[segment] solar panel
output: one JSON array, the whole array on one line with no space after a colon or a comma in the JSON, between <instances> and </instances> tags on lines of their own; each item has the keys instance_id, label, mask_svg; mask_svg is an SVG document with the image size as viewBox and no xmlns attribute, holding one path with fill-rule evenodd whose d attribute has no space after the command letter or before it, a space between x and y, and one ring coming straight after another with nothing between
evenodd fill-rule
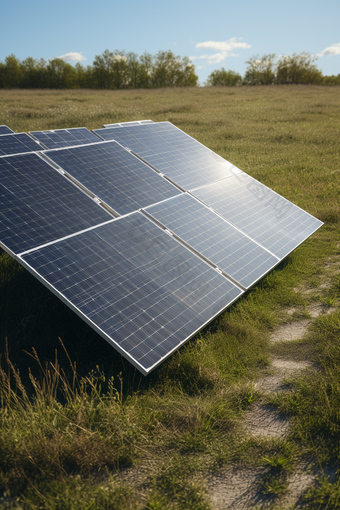
<instances>
[{"instance_id":1,"label":"solar panel","mask_svg":"<svg viewBox=\"0 0 340 510\"><path fill-rule=\"evenodd\" d=\"M92 132L83 126L79 128L75 128L63 129L44 131L34 131L30 132L31 135L46 146L46 148L51 149L81 145L91 143L99 142L101 139Z\"/></svg>"},{"instance_id":2,"label":"solar panel","mask_svg":"<svg viewBox=\"0 0 340 510\"><path fill-rule=\"evenodd\" d=\"M278 263L278 259L201 203L189 195L182 193L181 195L146 209L147 213L183 240L244 287L248 288Z\"/></svg>"},{"instance_id":3,"label":"solar panel","mask_svg":"<svg viewBox=\"0 0 340 510\"><path fill-rule=\"evenodd\" d=\"M286 256L322 225L320 221L245 173L242 173L222 181L195 190L191 193L222 216L281 259Z\"/></svg>"},{"instance_id":4,"label":"solar panel","mask_svg":"<svg viewBox=\"0 0 340 510\"><path fill-rule=\"evenodd\" d=\"M153 123L153 121L151 120L143 120L141 121L135 121L119 123L107 124L104 125L104 127L118 127L138 125Z\"/></svg>"},{"instance_id":5,"label":"solar panel","mask_svg":"<svg viewBox=\"0 0 340 510\"><path fill-rule=\"evenodd\" d=\"M14 253L19 253L33 248L40 245L112 219L110 215L69 181L55 170L37 154L32 153L5 157L0 157L0 243Z\"/></svg>"},{"instance_id":6,"label":"solar panel","mask_svg":"<svg viewBox=\"0 0 340 510\"><path fill-rule=\"evenodd\" d=\"M0 135L13 133L13 130L8 127L9 126L4 125L0 125Z\"/></svg>"},{"instance_id":7,"label":"solar panel","mask_svg":"<svg viewBox=\"0 0 340 510\"><path fill-rule=\"evenodd\" d=\"M48 157L94 193L118 213L122 215L179 194L181 191L159 175L136 157L115 142L101 142L96 144L44 152Z\"/></svg>"},{"instance_id":8,"label":"solar panel","mask_svg":"<svg viewBox=\"0 0 340 510\"><path fill-rule=\"evenodd\" d=\"M29 152L40 151L44 149L45 147L41 145L30 137L27 133L12 133L0 136L0 156L14 154L25 153Z\"/></svg>"},{"instance_id":9,"label":"solar panel","mask_svg":"<svg viewBox=\"0 0 340 510\"><path fill-rule=\"evenodd\" d=\"M73 309L109 342L113 345L145 375L155 367L238 297L242 291L138 212L75 236L54 243L22 256L23 263L47 284Z\"/></svg>"},{"instance_id":10,"label":"solar panel","mask_svg":"<svg viewBox=\"0 0 340 510\"><path fill-rule=\"evenodd\" d=\"M98 129L93 131L104 140L115 140L123 146L127 147L159 171L186 190L207 184L233 175L239 171L236 167L173 125L169 121L135 126Z\"/></svg>"}]
</instances>

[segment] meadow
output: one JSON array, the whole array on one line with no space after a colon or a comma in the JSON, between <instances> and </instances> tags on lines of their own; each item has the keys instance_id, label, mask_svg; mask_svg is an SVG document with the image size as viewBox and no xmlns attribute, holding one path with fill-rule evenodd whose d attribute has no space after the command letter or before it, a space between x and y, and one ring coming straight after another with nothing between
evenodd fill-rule
<instances>
[{"instance_id":1,"label":"meadow","mask_svg":"<svg viewBox=\"0 0 340 510\"><path fill-rule=\"evenodd\" d=\"M340 363L340 202L339 198L340 180L340 88L315 86L262 86L110 91L1 90L0 95L0 122L19 132L84 126L92 130L108 123L147 119L171 122L255 178L323 221L324 225L247 293L149 376L144 377L3 251L0 256L0 508L13 509L211 510L226 507L216 505L208 480L221 476L230 469L259 473L257 508L340 508ZM291 420L290 432L282 438L255 437L243 427L244 417L251 407L264 400ZM274 357L308 360L313 368L286 382L289 391L263 395L256 381L271 374ZM314 479L296 503L289 507L283 502L290 478L307 464ZM295 341L274 343L269 340L278 328L306 319L310 321L307 332ZM319 306L322 313L314 318L310 313L311 306Z\"/></svg>"}]
</instances>

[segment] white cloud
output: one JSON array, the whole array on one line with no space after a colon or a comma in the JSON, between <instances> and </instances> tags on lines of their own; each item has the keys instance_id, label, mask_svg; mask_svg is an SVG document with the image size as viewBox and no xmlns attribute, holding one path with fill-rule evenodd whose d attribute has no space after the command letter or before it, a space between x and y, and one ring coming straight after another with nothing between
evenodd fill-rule
<instances>
[{"instance_id":1,"label":"white cloud","mask_svg":"<svg viewBox=\"0 0 340 510\"><path fill-rule=\"evenodd\" d=\"M336 43L326 48L321 52L316 56L320 57L329 56L339 55L340 53L340 43Z\"/></svg>"},{"instance_id":2,"label":"white cloud","mask_svg":"<svg viewBox=\"0 0 340 510\"><path fill-rule=\"evenodd\" d=\"M112 58L113 61L122 62L122 61L125 62L127 61L127 57L125 55L121 55L117 54L118 55L113 55Z\"/></svg>"},{"instance_id":3,"label":"white cloud","mask_svg":"<svg viewBox=\"0 0 340 510\"><path fill-rule=\"evenodd\" d=\"M70 52L56 58L58 58L64 60L67 62L77 62L85 60L87 60L86 57L83 56L82 53L76 52Z\"/></svg>"},{"instance_id":4,"label":"white cloud","mask_svg":"<svg viewBox=\"0 0 340 510\"><path fill-rule=\"evenodd\" d=\"M208 64L217 64L223 61L228 57L237 57L240 55L232 52L235 48L244 49L248 49L252 47L244 42L237 41L237 38L232 38L226 41L208 41L195 44L197 49L203 48L208 49L217 50L217 53L209 55L206 54L194 57L190 57L191 60L200 59L208 60L207 61Z\"/></svg>"},{"instance_id":5,"label":"white cloud","mask_svg":"<svg viewBox=\"0 0 340 510\"><path fill-rule=\"evenodd\" d=\"M205 48L217 50L223 52L228 52L236 48L238 48L247 49L251 47L249 44L242 42L237 42L237 38L232 38L227 41L222 42L208 41L196 44L196 48Z\"/></svg>"}]
</instances>

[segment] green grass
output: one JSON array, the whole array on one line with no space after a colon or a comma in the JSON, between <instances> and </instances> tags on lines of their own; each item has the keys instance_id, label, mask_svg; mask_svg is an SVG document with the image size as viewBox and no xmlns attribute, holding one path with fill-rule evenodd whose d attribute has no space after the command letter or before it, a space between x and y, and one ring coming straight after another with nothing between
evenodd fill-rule
<instances>
[{"instance_id":1,"label":"green grass","mask_svg":"<svg viewBox=\"0 0 340 510\"><path fill-rule=\"evenodd\" d=\"M220 470L231 464L251 467L264 466L263 492L274 499L284 493L289 475L302 457L313 458L317 466L340 467L340 389L339 380L340 352L339 316L340 282L335 269L330 279L328 266L339 260L339 174L340 95L338 87L280 87L176 89L145 91L2 91L0 98L0 124L6 124L17 131L83 126L94 129L105 123L151 118L156 121L169 120L210 148L276 191L325 222L324 226L204 330L147 377L142 376L63 304L4 252L0 256L0 348L2 368L0 375L0 505L19 505L25 509L201 509L212 508L204 482L207 472ZM245 438L240 427L244 410L259 398L253 383L270 368L270 356L276 352L297 358L314 360L321 370L292 383L292 393L274 399L274 404L291 415L295 425L288 439L280 441L262 441ZM337 310L314 321L308 337L289 346L270 346L269 337L274 328L287 321L308 316L306 306L315 302ZM338 508L339 483L320 478L319 486L309 492L305 508ZM295 309L293 317L286 315L291 306Z\"/></svg>"}]
</instances>

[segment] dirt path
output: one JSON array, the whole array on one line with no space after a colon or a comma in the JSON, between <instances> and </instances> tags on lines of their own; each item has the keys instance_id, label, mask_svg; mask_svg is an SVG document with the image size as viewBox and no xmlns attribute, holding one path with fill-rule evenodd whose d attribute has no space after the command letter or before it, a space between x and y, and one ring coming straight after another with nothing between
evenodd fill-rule
<instances>
[{"instance_id":1,"label":"dirt path","mask_svg":"<svg viewBox=\"0 0 340 510\"><path fill-rule=\"evenodd\" d=\"M296 467L287 480L288 487L284 494L279 499L263 494L263 479L268 470L264 468L245 469L245 468L230 467L210 475L207 484L208 495L213 507L217 510L240 510L252 508L270 508L289 509L296 506L305 492L315 480L315 475L311 470L311 466L302 463ZM285 383L287 379L291 380L307 371L316 370L315 366L307 359L292 360L290 356L273 356L271 361L270 374L258 379L254 388L262 394L262 398L250 407L246 413L243 425L247 434L255 438L264 439L283 439L289 433L291 426L289 417L280 413L272 406L268 405L268 396L284 392L290 391L289 386ZM319 303L308 307L310 318L290 322L279 327L272 335L270 341L272 345L292 342L303 338L313 320L322 314L333 312L334 308L328 308ZM296 311L292 309L287 314L292 314Z\"/></svg>"}]
</instances>

